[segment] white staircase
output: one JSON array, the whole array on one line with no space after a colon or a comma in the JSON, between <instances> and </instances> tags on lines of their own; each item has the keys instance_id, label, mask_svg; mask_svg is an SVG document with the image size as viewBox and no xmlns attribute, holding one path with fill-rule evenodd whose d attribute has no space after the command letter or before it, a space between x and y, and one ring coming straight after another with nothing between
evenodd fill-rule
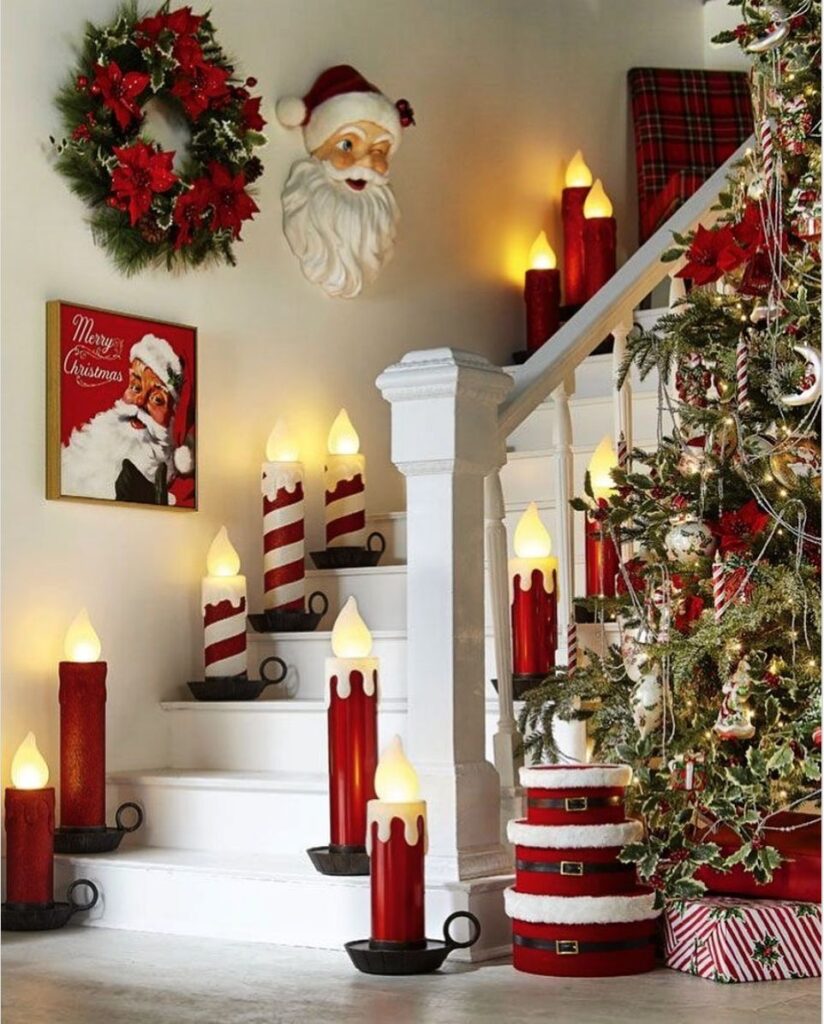
<instances>
[{"instance_id":1,"label":"white staircase","mask_svg":"<svg viewBox=\"0 0 824 1024\"><path fill-rule=\"evenodd\" d=\"M369 526L386 534L388 544L382 565L372 569L307 572L307 594L319 588L329 597L330 607L317 633L249 634L250 675L263 658L277 654L288 666L287 680L253 703L195 703L182 681L157 712L167 739L167 763L109 776L110 820L121 801L134 800L145 809L145 824L112 855L58 857L58 885L83 876L98 883L103 899L85 919L90 925L326 947L369 934L369 878L332 878L315 873L304 850L329 841L324 660L331 652L329 631L340 606L353 595L374 637L374 653L380 660L379 738L382 745L394 732L408 738L430 810L430 855L427 860L427 932L437 937L444 918L454 910L471 910L481 918L485 930L472 958L498 956L511 946L501 890L512 881L497 826L500 783L486 761L495 763L511 799L514 730L504 640L493 635L493 621L507 622L499 579L487 584L486 623L482 613L483 481L499 464L508 537L528 501L536 500L561 556L570 550L568 574L575 578L575 593L583 592L582 516L570 517L558 489L559 472L571 472L571 490L581 494L586 465L601 436L613 433L616 410L613 356L586 356L619 320L618 306L637 303L666 273L657 257L667 246L670 233L663 228L584 309L524 366L512 371L516 385L500 416L507 450L483 463L472 448L498 432L497 404L512 385L477 357L416 354L383 376L380 383L393 406L393 458L407 476L411 523L408 573L406 514L373 514ZM643 446L656 437L657 380L631 381L634 443ZM414 411L422 388L431 390L433 434L442 427L452 449L414 452ZM724 177L720 171L690 207L671 225L682 232L708 207ZM487 419L472 422L470 435L455 438L455 420L476 416L485 379L498 390ZM487 553L499 574L505 554L487 530ZM569 447L559 414L568 394L573 444ZM413 374L408 397L392 375L394 369ZM504 675L500 702L489 680ZM473 678L484 657L486 685ZM636 314L649 325L659 314ZM429 607L421 580L437 606ZM590 310L602 297L605 310ZM454 548L437 547L445 538Z\"/></svg>"}]
</instances>

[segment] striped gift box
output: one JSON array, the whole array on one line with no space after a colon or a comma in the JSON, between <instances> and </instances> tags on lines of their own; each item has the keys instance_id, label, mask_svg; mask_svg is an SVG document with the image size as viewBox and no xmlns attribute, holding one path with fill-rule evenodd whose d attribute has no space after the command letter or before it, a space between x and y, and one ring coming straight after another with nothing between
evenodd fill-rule
<instances>
[{"instance_id":1,"label":"striped gift box","mask_svg":"<svg viewBox=\"0 0 824 1024\"><path fill-rule=\"evenodd\" d=\"M674 902L666 908L664 916L665 959L669 967L715 981L728 983L817 977L821 976L821 909L818 904L771 900L756 900L731 897L707 897L697 900Z\"/></svg>"}]
</instances>

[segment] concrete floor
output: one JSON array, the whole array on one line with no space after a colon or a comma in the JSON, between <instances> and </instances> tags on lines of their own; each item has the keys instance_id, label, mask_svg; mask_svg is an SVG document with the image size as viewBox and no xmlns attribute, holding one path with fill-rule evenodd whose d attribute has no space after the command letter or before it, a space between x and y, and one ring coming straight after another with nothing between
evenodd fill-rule
<instances>
[{"instance_id":1,"label":"concrete floor","mask_svg":"<svg viewBox=\"0 0 824 1024\"><path fill-rule=\"evenodd\" d=\"M357 974L344 953L78 927L52 933L2 936L2 1024L294 1024L355 1024L533 1024L753 1024L812 1024L821 1020L819 979L723 986L665 969L633 978L568 981L518 974L506 963L476 966L448 962L441 974L412 978L379 978Z\"/></svg>"}]
</instances>

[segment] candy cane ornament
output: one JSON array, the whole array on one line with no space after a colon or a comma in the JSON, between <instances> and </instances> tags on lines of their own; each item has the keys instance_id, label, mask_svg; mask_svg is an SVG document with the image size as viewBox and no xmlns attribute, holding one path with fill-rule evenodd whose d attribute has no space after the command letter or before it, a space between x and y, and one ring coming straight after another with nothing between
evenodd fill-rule
<instances>
[{"instance_id":1,"label":"candy cane ornament","mask_svg":"<svg viewBox=\"0 0 824 1024\"><path fill-rule=\"evenodd\" d=\"M742 334L738 341L736 349L736 388L737 404L739 409L743 408L748 402L748 380L749 348L747 340Z\"/></svg>"},{"instance_id":2,"label":"candy cane ornament","mask_svg":"<svg viewBox=\"0 0 824 1024\"><path fill-rule=\"evenodd\" d=\"M266 447L267 460L262 467L264 573L264 608L273 611L305 611L305 543L303 466L298 460L297 448L283 420L278 420L270 435Z\"/></svg>"},{"instance_id":3,"label":"candy cane ornament","mask_svg":"<svg viewBox=\"0 0 824 1024\"><path fill-rule=\"evenodd\" d=\"M716 553L713 563L712 572L713 596L714 612L715 622L720 624L726 605L725 572L725 564Z\"/></svg>"}]
</instances>

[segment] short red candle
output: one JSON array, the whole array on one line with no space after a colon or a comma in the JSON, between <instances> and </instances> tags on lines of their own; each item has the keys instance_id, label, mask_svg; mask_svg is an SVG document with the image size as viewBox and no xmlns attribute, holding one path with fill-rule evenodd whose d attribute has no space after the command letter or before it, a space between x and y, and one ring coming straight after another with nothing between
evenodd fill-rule
<instances>
[{"instance_id":1,"label":"short red candle","mask_svg":"<svg viewBox=\"0 0 824 1024\"><path fill-rule=\"evenodd\" d=\"M10 903L49 904L53 902L53 859L55 792L53 787L37 789L6 788L5 793L5 817L7 865L6 876L6 899Z\"/></svg>"},{"instance_id":2,"label":"short red candle","mask_svg":"<svg viewBox=\"0 0 824 1024\"><path fill-rule=\"evenodd\" d=\"M564 300L567 305L579 305L586 301L587 296L585 277L585 255L583 206L590 187L590 185L567 187L562 190L561 211L564 247L563 256Z\"/></svg>"},{"instance_id":3,"label":"short red candle","mask_svg":"<svg viewBox=\"0 0 824 1024\"><path fill-rule=\"evenodd\" d=\"M619 571L619 553L611 537L602 532L604 525L603 521L597 520L587 514L585 521L585 546L586 592L587 596L614 596L616 592L616 576Z\"/></svg>"},{"instance_id":4,"label":"short red candle","mask_svg":"<svg viewBox=\"0 0 824 1024\"><path fill-rule=\"evenodd\" d=\"M107 664L100 661L87 663L63 661L59 666L60 744L60 827L106 827L105 737L106 678Z\"/></svg>"},{"instance_id":5,"label":"short red candle","mask_svg":"<svg viewBox=\"0 0 824 1024\"><path fill-rule=\"evenodd\" d=\"M372 943L402 944L421 947L425 945L424 869L425 847L425 820L422 814L417 816L417 840L413 845L408 842L406 836L406 825L402 817L392 816L388 840L379 838L379 822L370 820L371 928Z\"/></svg>"},{"instance_id":6,"label":"short red candle","mask_svg":"<svg viewBox=\"0 0 824 1024\"><path fill-rule=\"evenodd\" d=\"M543 570L536 568L531 571L528 586L524 589L521 575L516 573L513 578L513 596L511 608L513 646L513 670L515 674L548 674L555 663L555 653L557 638L557 578L555 570L551 570L551 584L547 587Z\"/></svg>"},{"instance_id":7,"label":"short red candle","mask_svg":"<svg viewBox=\"0 0 824 1024\"><path fill-rule=\"evenodd\" d=\"M346 662L356 659L328 659L327 672L329 679L328 741L329 764L331 845L339 847L364 847L366 836L366 803L375 796L374 777L377 764L377 659L365 658L356 660L371 663L358 668L347 666Z\"/></svg>"},{"instance_id":8,"label":"short red candle","mask_svg":"<svg viewBox=\"0 0 824 1024\"><path fill-rule=\"evenodd\" d=\"M591 217L584 220L585 269L585 283L586 299L590 298L615 274L616 266L617 227L615 217Z\"/></svg>"},{"instance_id":9,"label":"short red candle","mask_svg":"<svg viewBox=\"0 0 824 1024\"><path fill-rule=\"evenodd\" d=\"M528 269L525 275L525 286L524 295L526 307L527 349L528 353L532 353L542 346L546 340L557 331L560 323L560 271L556 269Z\"/></svg>"}]
</instances>

